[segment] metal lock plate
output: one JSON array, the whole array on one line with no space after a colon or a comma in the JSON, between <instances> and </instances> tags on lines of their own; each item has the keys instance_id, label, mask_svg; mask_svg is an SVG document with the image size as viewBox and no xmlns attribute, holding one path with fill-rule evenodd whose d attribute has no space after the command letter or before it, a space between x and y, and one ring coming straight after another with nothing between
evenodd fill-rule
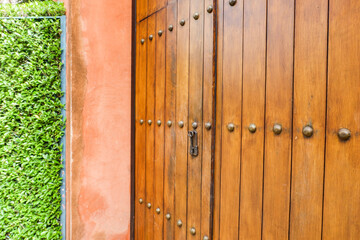
<instances>
[{"instance_id":1,"label":"metal lock plate","mask_svg":"<svg viewBox=\"0 0 360 240\"><path fill-rule=\"evenodd\" d=\"M193 130L188 132L188 136L190 137L190 152L189 152L191 156L195 157L198 156L198 145L197 140L198 142L197 137L198 139L197 134L198 134L197 131Z\"/></svg>"}]
</instances>

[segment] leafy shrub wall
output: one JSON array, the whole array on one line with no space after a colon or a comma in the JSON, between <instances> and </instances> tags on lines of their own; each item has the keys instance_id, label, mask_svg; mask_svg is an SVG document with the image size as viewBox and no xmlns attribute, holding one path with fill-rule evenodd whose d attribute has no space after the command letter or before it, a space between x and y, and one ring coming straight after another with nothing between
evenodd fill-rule
<instances>
[{"instance_id":1,"label":"leafy shrub wall","mask_svg":"<svg viewBox=\"0 0 360 240\"><path fill-rule=\"evenodd\" d=\"M61 160L61 147L60 142L65 125L61 115L61 110L64 106L59 102L62 95L60 73L61 65L60 34L60 19L0 19L0 239L61 239L60 217L61 213L60 204L61 199L60 192L61 180L60 171L62 167Z\"/></svg>"}]
</instances>

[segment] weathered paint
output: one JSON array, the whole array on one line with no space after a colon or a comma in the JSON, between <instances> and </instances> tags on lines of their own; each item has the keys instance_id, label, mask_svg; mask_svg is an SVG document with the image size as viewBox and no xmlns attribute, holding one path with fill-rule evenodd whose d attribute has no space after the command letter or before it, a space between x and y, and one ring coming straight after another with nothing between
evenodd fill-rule
<instances>
[{"instance_id":1,"label":"weathered paint","mask_svg":"<svg viewBox=\"0 0 360 240\"><path fill-rule=\"evenodd\" d=\"M131 187L131 161L130 157L131 147L131 40L132 0L69 0L64 2L67 8L67 46L68 50L67 55L67 155L67 240L89 240L94 239L115 240L130 239Z\"/></svg>"}]
</instances>

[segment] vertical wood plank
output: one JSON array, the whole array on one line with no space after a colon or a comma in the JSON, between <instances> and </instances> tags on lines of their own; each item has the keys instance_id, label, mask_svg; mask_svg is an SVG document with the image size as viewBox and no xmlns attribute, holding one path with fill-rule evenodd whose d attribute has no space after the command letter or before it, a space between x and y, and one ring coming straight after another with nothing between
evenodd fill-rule
<instances>
[{"instance_id":1,"label":"vertical wood plank","mask_svg":"<svg viewBox=\"0 0 360 240\"><path fill-rule=\"evenodd\" d=\"M263 239L275 239L277 240L288 239L289 217L290 191L291 159L292 117L292 100L293 78L293 53L294 11L294 0L274 0L268 2L267 46L267 62L266 85L266 119L265 142L264 181L263 214ZM281 134L275 136L273 129L273 124L282 124L282 130Z\"/></svg>"},{"instance_id":2,"label":"vertical wood plank","mask_svg":"<svg viewBox=\"0 0 360 240\"><path fill-rule=\"evenodd\" d=\"M155 46L156 38L154 37L151 41L148 36L152 35L155 36L156 26L156 17L157 16L153 15L148 18L148 35L147 40L148 44L147 55L148 55L147 62L147 106L146 115L147 119L146 124L146 204L151 204L150 208L146 207L146 220L145 239L152 240L154 235L154 215L155 211L154 202L154 151L155 147L154 136L154 131L156 124L154 119L155 115L154 113L155 109ZM148 122L149 120L153 122L150 125Z\"/></svg>"},{"instance_id":3,"label":"vertical wood plank","mask_svg":"<svg viewBox=\"0 0 360 240\"><path fill-rule=\"evenodd\" d=\"M214 41L214 24L215 16L214 12L208 13L206 9L210 6L214 5L214 0L205 0L205 4L203 5L204 21L204 55L203 100L203 140L202 149L203 158L202 162L201 181L201 229L200 236L202 240L205 235L211 239L212 235L211 227L213 214L212 213L212 201L213 187L212 189L213 176L212 172L213 166L213 144L215 144L214 139L214 117L215 103L214 99L215 95L215 63L214 48L215 50ZM211 129L207 130L205 126L206 122L211 124Z\"/></svg>"},{"instance_id":4,"label":"vertical wood plank","mask_svg":"<svg viewBox=\"0 0 360 240\"><path fill-rule=\"evenodd\" d=\"M242 90L242 63L243 31L243 1L239 0L233 7L226 0L224 3L224 17L223 36L224 40L222 48L223 56L222 96L223 100L222 139L221 170L221 184L220 235L220 239L234 240L238 238L239 217L240 181L241 136ZM228 130L228 124L232 124L236 127L233 132Z\"/></svg>"},{"instance_id":5,"label":"vertical wood plank","mask_svg":"<svg viewBox=\"0 0 360 240\"><path fill-rule=\"evenodd\" d=\"M137 0L136 3L136 12L137 18L136 16L137 22L138 22L146 17L148 12L148 0Z\"/></svg>"},{"instance_id":6,"label":"vertical wood plank","mask_svg":"<svg viewBox=\"0 0 360 240\"><path fill-rule=\"evenodd\" d=\"M165 162L164 185L164 214L170 214L170 219L164 219L164 239L169 240L174 240L174 235L175 219L174 217L175 209L174 205L175 201L175 172L176 150L176 136L175 125L171 127L165 126ZM177 12L177 3L172 3L167 8L167 27L172 24L174 28L171 32L166 27L165 31L167 31L166 36L166 114L166 121L170 121L175 124L176 86L176 73L177 69L176 52Z\"/></svg>"},{"instance_id":7,"label":"vertical wood plank","mask_svg":"<svg viewBox=\"0 0 360 240\"><path fill-rule=\"evenodd\" d=\"M360 109L359 111L360 102L360 1L356 0L330 0L329 5L329 36L328 59L328 90L326 152L325 173L324 209L323 218L323 239L327 240L330 239L359 239L360 233L360 160ZM351 132L351 138L346 142L338 140L337 133L340 128L348 128Z\"/></svg>"},{"instance_id":8,"label":"vertical wood plank","mask_svg":"<svg viewBox=\"0 0 360 240\"><path fill-rule=\"evenodd\" d=\"M157 8L158 2L162 0L147 0L148 2L148 11L147 16L149 16L154 13L156 12Z\"/></svg>"},{"instance_id":9,"label":"vertical wood plank","mask_svg":"<svg viewBox=\"0 0 360 240\"><path fill-rule=\"evenodd\" d=\"M186 239L187 225L187 164L188 160L187 156L188 148L188 138L187 133L189 125L188 122L188 102L189 58L189 0L179 0L178 3L177 39L177 78L176 101L176 121L173 125L176 129L176 167L175 190L175 222L182 220L182 227L175 227L175 240ZM178 121L184 121L184 127L182 128L178 127ZM179 25L180 20L185 20L185 25L183 26Z\"/></svg>"},{"instance_id":10,"label":"vertical wood plank","mask_svg":"<svg viewBox=\"0 0 360 240\"><path fill-rule=\"evenodd\" d=\"M163 221L164 213L163 215L164 191L164 145L165 110L165 81L166 76L165 69L165 49L166 27L166 8L156 13L156 31L154 36L156 39L156 81L155 94L156 98L155 105L155 119L156 123L155 132L155 170L154 181L155 179L154 192L155 199L154 202L155 213L154 222L154 239L163 240ZM158 207L160 212L155 212ZM159 31L163 31L160 37ZM160 124L156 121L160 121Z\"/></svg>"},{"instance_id":11,"label":"vertical wood plank","mask_svg":"<svg viewBox=\"0 0 360 240\"><path fill-rule=\"evenodd\" d=\"M328 0L304 0L302 1L296 1L294 73L294 99L293 122L293 144L292 167L291 206L290 223L290 239L321 239L323 188L325 133L326 91L327 47L327 34ZM312 137L305 137L302 132L305 126L310 126L314 129L314 133Z\"/></svg>"},{"instance_id":12,"label":"vertical wood plank","mask_svg":"<svg viewBox=\"0 0 360 240\"><path fill-rule=\"evenodd\" d=\"M243 111L242 124L243 128L242 139L241 179L239 239L261 239L262 213L263 172L264 146L265 101L265 77L266 43L266 0L244 0L244 37L243 82ZM256 132L252 133L248 129L251 123L256 125Z\"/></svg>"},{"instance_id":13,"label":"vertical wood plank","mask_svg":"<svg viewBox=\"0 0 360 240\"><path fill-rule=\"evenodd\" d=\"M146 121L146 97L147 57L147 43L141 44L141 39L146 39L147 35L147 21L143 21L138 25L137 30L136 46L137 49L136 54L137 58L136 60L137 66L136 70L135 99L136 120L135 129L135 196L135 240L144 240L145 220L145 157L145 150L144 146L146 145L145 132L145 123L140 124L140 120ZM139 202L141 198L143 202Z\"/></svg>"}]
</instances>

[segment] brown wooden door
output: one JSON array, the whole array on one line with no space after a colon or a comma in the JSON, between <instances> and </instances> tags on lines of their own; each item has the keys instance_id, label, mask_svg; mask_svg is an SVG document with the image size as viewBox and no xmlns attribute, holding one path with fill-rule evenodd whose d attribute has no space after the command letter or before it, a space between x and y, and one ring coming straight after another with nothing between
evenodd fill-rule
<instances>
[{"instance_id":1,"label":"brown wooden door","mask_svg":"<svg viewBox=\"0 0 360 240\"><path fill-rule=\"evenodd\" d=\"M216 240L259 239L322 239L345 240L360 239L360 1L354 0L201 0L139 0L137 6L136 96L135 163L135 239L212 239ZM188 131L196 131L199 152L197 156L190 155L191 139Z\"/></svg>"}]
</instances>

